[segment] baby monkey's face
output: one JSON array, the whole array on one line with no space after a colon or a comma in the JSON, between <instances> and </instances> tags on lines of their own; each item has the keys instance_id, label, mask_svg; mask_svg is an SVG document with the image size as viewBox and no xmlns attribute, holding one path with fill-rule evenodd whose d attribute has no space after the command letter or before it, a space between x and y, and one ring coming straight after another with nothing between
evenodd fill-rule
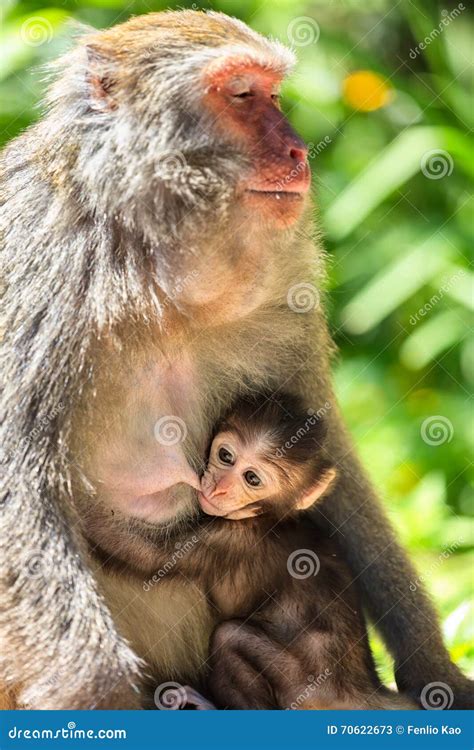
<instances>
[{"instance_id":1,"label":"baby monkey's face","mask_svg":"<svg viewBox=\"0 0 474 750\"><path fill-rule=\"evenodd\" d=\"M219 516L234 520L238 520L259 515L262 511L260 504L263 500L268 501L278 497L280 489L277 470L272 464L271 457L265 455L265 444L243 442L236 433L227 431L217 434L212 443L207 468L201 482L201 490L199 494L199 500L202 510L209 515Z\"/></svg>"}]
</instances>

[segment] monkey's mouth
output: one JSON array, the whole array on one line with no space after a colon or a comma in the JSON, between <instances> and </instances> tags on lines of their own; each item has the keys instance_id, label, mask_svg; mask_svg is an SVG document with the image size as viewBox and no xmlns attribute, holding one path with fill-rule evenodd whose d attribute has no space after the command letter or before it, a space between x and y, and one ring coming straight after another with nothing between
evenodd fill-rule
<instances>
[{"instance_id":1,"label":"monkey's mouth","mask_svg":"<svg viewBox=\"0 0 474 750\"><path fill-rule=\"evenodd\" d=\"M273 190L269 190L247 189L246 192L252 195L270 198L276 200L285 200L298 201L303 199L304 193L302 192L287 191Z\"/></svg>"},{"instance_id":2,"label":"monkey's mouth","mask_svg":"<svg viewBox=\"0 0 474 750\"><path fill-rule=\"evenodd\" d=\"M278 185L273 186L266 183L260 188L254 185L245 187L243 204L250 210L265 219L278 228L288 228L300 217L305 205L305 200L307 192L306 186L301 184L285 185L285 189L275 189Z\"/></svg>"},{"instance_id":3,"label":"monkey's mouth","mask_svg":"<svg viewBox=\"0 0 474 750\"><path fill-rule=\"evenodd\" d=\"M301 201L309 191L311 183L311 172L308 163L301 164L292 170L277 172L273 176L269 177L262 175L251 175L243 181L242 188L251 195L275 200L293 201L291 202Z\"/></svg>"},{"instance_id":4,"label":"monkey's mouth","mask_svg":"<svg viewBox=\"0 0 474 750\"><path fill-rule=\"evenodd\" d=\"M220 508L211 501L200 491L198 494L198 498L201 509L208 515L219 516L223 516L229 511Z\"/></svg>"}]
</instances>

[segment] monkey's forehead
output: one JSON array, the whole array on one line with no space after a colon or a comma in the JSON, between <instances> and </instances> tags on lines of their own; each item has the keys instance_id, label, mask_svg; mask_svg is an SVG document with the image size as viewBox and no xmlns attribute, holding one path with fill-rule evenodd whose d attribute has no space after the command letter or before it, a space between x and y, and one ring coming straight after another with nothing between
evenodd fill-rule
<instances>
[{"instance_id":1,"label":"monkey's forehead","mask_svg":"<svg viewBox=\"0 0 474 750\"><path fill-rule=\"evenodd\" d=\"M224 62L231 57L236 57L272 70L282 76L287 75L295 65L295 55L290 49L277 40L265 38L239 20L217 12L183 10L179 11L152 13L133 18L122 24L92 35L84 40L100 47L102 45L117 57L128 55L132 49L137 53L141 49L149 55L155 52L157 58L162 58L177 56L184 51L192 57L197 66L222 58Z\"/></svg>"}]
</instances>

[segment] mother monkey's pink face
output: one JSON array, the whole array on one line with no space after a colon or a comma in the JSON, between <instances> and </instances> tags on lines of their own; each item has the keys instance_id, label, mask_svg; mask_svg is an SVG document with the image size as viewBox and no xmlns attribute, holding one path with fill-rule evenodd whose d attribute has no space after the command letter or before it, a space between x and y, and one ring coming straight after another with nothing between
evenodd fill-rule
<instances>
[{"instance_id":1,"label":"mother monkey's pink face","mask_svg":"<svg viewBox=\"0 0 474 750\"><path fill-rule=\"evenodd\" d=\"M216 129L235 142L249 159L251 167L238 186L238 196L250 210L260 212L269 221L280 227L290 226L300 216L310 184L310 171L307 159L307 146L293 130L280 110L279 96L282 74L243 57L226 57L206 68L203 78L205 88L204 103L213 114Z\"/></svg>"}]
</instances>

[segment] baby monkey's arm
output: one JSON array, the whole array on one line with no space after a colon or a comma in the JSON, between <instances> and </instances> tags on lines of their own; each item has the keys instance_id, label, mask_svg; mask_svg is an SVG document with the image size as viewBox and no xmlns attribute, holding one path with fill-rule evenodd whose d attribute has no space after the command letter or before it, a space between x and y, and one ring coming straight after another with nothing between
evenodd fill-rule
<instances>
[{"instance_id":1,"label":"baby monkey's arm","mask_svg":"<svg viewBox=\"0 0 474 750\"><path fill-rule=\"evenodd\" d=\"M296 709L300 710L357 709L411 709L419 707L404 696L390 691L382 685L376 671L368 642L365 624L361 615L357 594L353 589L345 563L334 552L318 550L320 565L317 574L304 579L289 577L285 584L283 574L278 588L252 618L229 620L216 627L211 643L209 688L218 707L234 709ZM305 547L307 539L300 539Z\"/></svg>"}]
</instances>

